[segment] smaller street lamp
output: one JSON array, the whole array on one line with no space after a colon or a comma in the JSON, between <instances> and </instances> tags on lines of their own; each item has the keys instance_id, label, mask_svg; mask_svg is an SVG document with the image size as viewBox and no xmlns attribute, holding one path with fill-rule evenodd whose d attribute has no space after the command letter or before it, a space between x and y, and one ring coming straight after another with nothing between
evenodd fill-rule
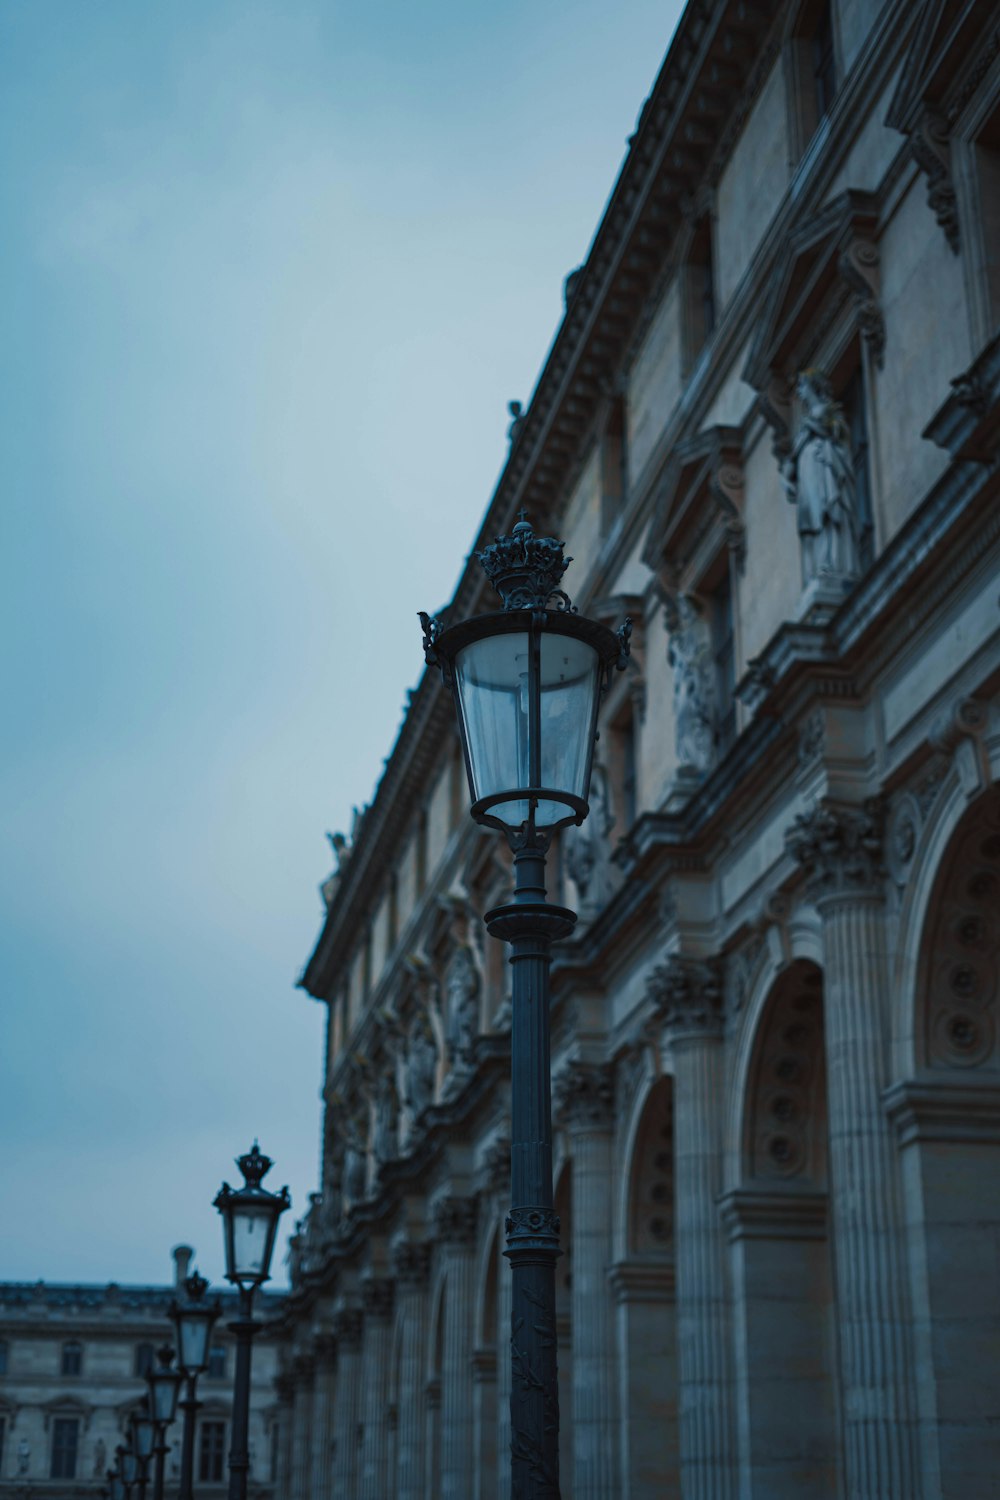
<instances>
[{"instance_id":1,"label":"smaller street lamp","mask_svg":"<svg viewBox=\"0 0 1000 1500\"><path fill-rule=\"evenodd\" d=\"M213 1203L223 1217L226 1261L226 1278L239 1289L239 1317L230 1326L236 1337L236 1360L230 1457L229 1500L246 1500L249 1468L249 1406L252 1339L259 1326L252 1318L253 1293L268 1277L280 1215L291 1205L287 1186L274 1194L260 1185L273 1163L261 1153L256 1139L250 1151L236 1160L245 1182L235 1190L224 1182Z\"/></svg>"},{"instance_id":2,"label":"smaller street lamp","mask_svg":"<svg viewBox=\"0 0 1000 1500\"><path fill-rule=\"evenodd\" d=\"M125 1500L125 1487L120 1474L117 1469L108 1468L106 1476L107 1482L107 1493L110 1500Z\"/></svg>"},{"instance_id":3,"label":"smaller street lamp","mask_svg":"<svg viewBox=\"0 0 1000 1500\"><path fill-rule=\"evenodd\" d=\"M181 1302L173 1301L168 1313L175 1325L179 1368L186 1383L185 1398L180 1404L184 1414L181 1461L181 1474L177 1500L193 1500L194 1432L196 1412L200 1404L196 1398L196 1386L198 1375L206 1370L212 1330L221 1312L221 1304L217 1298L210 1302L205 1299L209 1282L196 1272L184 1280L185 1299Z\"/></svg>"},{"instance_id":4,"label":"smaller street lamp","mask_svg":"<svg viewBox=\"0 0 1000 1500\"><path fill-rule=\"evenodd\" d=\"M173 1368L174 1350L170 1345L165 1344L156 1351L157 1364L149 1370L146 1377L149 1389L148 1401L153 1420L155 1433L154 1458L154 1500L164 1500L165 1460L168 1449L166 1441L166 1429L175 1421L180 1390L184 1377L182 1372Z\"/></svg>"},{"instance_id":5,"label":"smaller street lamp","mask_svg":"<svg viewBox=\"0 0 1000 1500\"><path fill-rule=\"evenodd\" d=\"M129 1420L129 1432L131 1446L135 1454L138 1466L137 1482L140 1500L145 1500L145 1495L149 1472L149 1464L154 1452L155 1438L155 1424L150 1411L148 1396L144 1395L139 1405L131 1414Z\"/></svg>"},{"instance_id":6,"label":"smaller street lamp","mask_svg":"<svg viewBox=\"0 0 1000 1500\"><path fill-rule=\"evenodd\" d=\"M116 1450L118 1465L124 1485L126 1496L131 1496L133 1489L137 1484L139 1473L139 1464L136 1454L129 1446L119 1445Z\"/></svg>"}]
</instances>

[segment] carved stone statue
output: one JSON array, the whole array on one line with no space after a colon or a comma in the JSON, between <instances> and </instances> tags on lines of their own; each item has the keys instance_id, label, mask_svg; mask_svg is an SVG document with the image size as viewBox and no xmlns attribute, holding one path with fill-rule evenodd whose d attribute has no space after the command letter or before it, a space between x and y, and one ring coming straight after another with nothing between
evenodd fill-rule
<instances>
[{"instance_id":1,"label":"carved stone statue","mask_svg":"<svg viewBox=\"0 0 1000 1500\"><path fill-rule=\"evenodd\" d=\"M610 788L607 774L603 766L595 763L592 773L590 792L590 813L582 825L570 825L564 836L565 867L576 888L581 917L587 918L602 907L609 894L609 835L616 821L611 806Z\"/></svg>"},{"instance_id":2,"label":"carved stone statue","mask_svg":"<svg viewBox=\"0 0 1000 1500\"><path fill-rule=\"evenodd\" d=\"M94 1459L93 1476L95 1480L99 1480L103 1482L107 1465L106 1460L107 1456L105 1444L103 1438L98 1438L95 1444L94 1453Z\"/></svg>"},{"instance_id":3,"label":"carved stone statue","mask_svg":"<svg viewBox=\"0 0 1000 1500\"><path fill-rule=\"evenodd\" d=\"M412 1121L416 1121L428 1106L433 1103L436 1083L438 1051L430 1019L425 1011L419 1011L409 1036L407 1048L406 1089L404 1100Z\"/></svg>"},{"instance_id":4,"label":"carved stone statue","mask_svg":"<svg viewBox=\"0 0 1000 1500\"><path fill-rule=\"evenodd\" d=\"M718 713L716 679L710 626L696 601L690 595L680 595L677 600L674 624L671 630L668 658L674 674L674 691L673 696L676 750L679 764L702 773L707 772L714 762Z\"/></svg>"},{"instance_id":5,"label":"carved stone statue","mask_svg":"<svg viewBox=\"0 0 1000 1500\"><path fill-rule=\"evenodd\" d=\"M449 1055L453 1068L466 1069L472 1065L476 1039L479 1032L480 1008L479 1004L480 980L471 949L464 944L456 948L448 968L446 983Z\"/></svg>"},{"instance_id":6,"label":"carved stone statue","mask_svg":"<svg viewBox=\"0 0 1000 1500\"><path fill-rule=\"evenodd\" d=\"M391 1072L387 1071L380 1076L376 1092L373 1148L376 1164L380 1168L398 1155L398 1110L399 1102L394 1081Z\"/></svg>"},{"instance_id":7,"label":"carved stone statue","mask_svg":"<svg viewBox=\"0 0 1000 1500\"><path fill-rule=\"evenodd\" d=\"M799 377L796 390L802 406L800 422L791 453L782 464L782 479L788 500L796 505L805 582L818 577L845 579L856 577L861 569L861 528L850 438L841 406L834 399L828 378L817 370L805 370Z\"/></svg>"},{"instance_id":8,"label":"carved stone statue","mask_svg":"<svg viewBox=\"0 0 1000 1500\"><path fill-rule=\"evenodd\" d=\"M31 1453L30 1444L26 1438L22 1438L18 1443L17 1454L17 1473L19 1477L26 1476L29 1474Z\"/></svg>"}]
</instances>

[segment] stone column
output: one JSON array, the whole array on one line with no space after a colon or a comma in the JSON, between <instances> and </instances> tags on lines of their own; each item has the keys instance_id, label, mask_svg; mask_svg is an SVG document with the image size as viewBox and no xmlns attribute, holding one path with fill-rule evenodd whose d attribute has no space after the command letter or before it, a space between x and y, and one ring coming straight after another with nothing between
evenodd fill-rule
<instances>
[{"instance_id":1,"label":"stone column","mask_svg":"<svg viewBox=\"0 0 1000 1500\"><path fill-rule=\"evenodd\" d=\"M822 918L830 1178L846 1495L849 1500L889 1500L920 1495L919 1465L915 1461L915 1429L899 1187L894 1145L882 1097L889 1082L888 999L891 991L887 955L882 858L882 812L878 801L850 807L823 802L796 820L787 837L788 849L806 870L810 896Z\"/></svg>"},{"instance_id":2,"label":"stone column","mask_svg":"<svg viewBox=\"0 0 1000 1500\"><path fill-rule=\"evenodd\" d=\"M295 1387L292 1462L292 1494L295 1500L306 1500L310 1495L311 1467L310 1469L315 1362L311 1355L299 1355L294 1361Z\"/></svg>"},{"instance_id":3,"label":"stone column","mask_svg":"<svg viewBox=\"0 0 1000 1500\"><path fill-rule=\"evenodd\" d=\"M274 1381L277 1400L277 1411L271 1430L272 1451L276 1456L276 1493L292 1496L291 1475L291 1439L293 1420L294 1380L288 1368L282 1368ZM271 1473L271 1464L269 1459L267 1473Z\"/></svg>"},{"instance_id":4,"label":"stone column","mask_svg":"<svg viewBox=\"0 0 1000 1500\"><path fill-rule=\"evenodd\" d=\"M336 1500L356 1500L358 1492L358 1429L361 1418L361 1357L362 1315L358 1308L343 1308L335 1315L334 1325L337 1342L337 1398L333 1420L333 1494Z\"/></svg>"},{"instance_id":5,"label":"stone column","mask_svg":"<svg viewBox=\"0 0 1000 1500\"><path fill-rule=\"evenodd\" d=\"M425 1444L426 1426L424 1391L427 1337L427 1287L429 1260L429 1245L403 1240L394 1245L393 1256L400 1335L400 1350L396 1453L396 1474L389 1476L389 1494L397 1500L425 1500Z\"/></svg>"},{"instance_id":6,"label":"stone column","mask_svg":"<svg viewBox=\"0 0 1000 1500\"><path fill-rule=\"evenodd\" d=\"M333 1500L333 1474L331 1457L333 1416L336 1397L336 1340L331 1334L321 1334L314 1339L315 1379L314 1383L311 1446L311 1485L308 1492L312 1500Z\"/></svg>"},{"instance_id":7,"label":"stone column","mask_svg":"<svg viewBox=\"0 0 1000 1500\"><path fill-rule=\"evenodd\" d=\"M617 1500L619 1492L617 1384L614 1325L608 1274L612 1262L614 1079L610 1066L578 1062L565 1069L555 1081L555 1108L561 1124L567 1129L572 1143L572 1284L571 1288L573 1445L572 1500Z\"/></svg>"},{"instance_id":8,"label":"stone column","mask_svg":"<svg viewBox=\"0 0 1000 1500\"><path fill-rule=\"evenodd\" d=\"M662 1019L674 1066L677 1326L680 1376L679 1429L681 1492L685 1500L734 1500L735 1485L729 1309L725 1238L718 1205L722 1184L721 1142L724 1092L722 985L716 964L674 956L652 974L649 993Z\"/></svg>"},{"instance_id":9,"label":"stone column","mask_svg":"<svg viewBox=\"0 0 1000 1500\"><path fill-rule=\"evenodd\" d=\"M363 1282L364 1322L363 1393L363 1437L360 1468L359 1500L387 1500L390 1494L387 1470L388 1447L389 1367L391 1348L394 1285L391 1279L372 1276Z\"/></svg>"},{"instance_id":10,"label":"stone column","mask_svg":"<svg viewBox=\"0 0 1000 1500\"><path fill-rule=\"evenodd\" d=\"M441 1379L441 1495L434 1500L468 1500L473 1492L471 1369L473 1343L474 1259L477 1213L476 1197L451 1196L438 1200L434 1207L434 1225L444 1276L444 1334Z\"/></svg>"}]
</instances>

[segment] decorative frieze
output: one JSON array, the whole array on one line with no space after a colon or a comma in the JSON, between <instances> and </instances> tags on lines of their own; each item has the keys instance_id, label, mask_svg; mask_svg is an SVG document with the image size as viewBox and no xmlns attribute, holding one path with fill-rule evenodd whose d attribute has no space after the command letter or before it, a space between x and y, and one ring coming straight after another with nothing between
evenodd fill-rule
<instances>
[{"instance_id":1,"label":"decorative frieze","mask_svg":"<svg viewBox=\"0 0 1000 1500\"><path fill-rule=\"evenodd\" d=\"M612 1065L577 1061L566 1066L553 1081L553 1113L560 1123L571 1128L597 1128L610 1129L613 1124L615 1107L614 1069Z\"/></svg>"},{"instance_id":2,"label":"decorative frieze","mask_svg":"<svg viewBox=\"0 0 1000 1500\"><path fill-rule=\"evenodd\" d=\"M836 805L824 798L807 813L798 815L786 835L786 848L806 872L810 896L817 903L827 899L875 894L881 890L884 872L883 851L884 808L881 798L869 798L861 806Z\"/></svg>"},{"instance_id":3,"label":"decorative frieze","mask_svg":"<svg viewBox=\"0 0 1000 1500\"><path fill-rule=\"evenodd\" d=\"M647 994L672 1043L692 1039L721 1037L724 1028L723 985L721 969L717 960L701 960L674 955L653 970L647 982Z\"/></svg>"}]
</instances>

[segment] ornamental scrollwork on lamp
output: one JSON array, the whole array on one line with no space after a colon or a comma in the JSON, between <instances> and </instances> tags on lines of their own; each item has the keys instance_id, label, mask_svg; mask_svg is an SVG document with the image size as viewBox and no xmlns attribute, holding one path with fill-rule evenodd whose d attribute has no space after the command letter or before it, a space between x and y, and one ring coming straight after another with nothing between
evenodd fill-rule
<instances>
[{"instance_id":1,"label":"ornamental scrollwork on lamp","mask_svg":"<svg viewBox=\"0 0 1000 1500\"><path fill-rule=\"evenodd\" d=\"M880 893L885 872L883 860L884 803L882 798L870 798L859 806L836 805L826 799L819 802L808 812L797 816L786 835L786 849L805 871L810 897L815 901L841 896L873 894Z\"/></svg>"}]
</instances>

